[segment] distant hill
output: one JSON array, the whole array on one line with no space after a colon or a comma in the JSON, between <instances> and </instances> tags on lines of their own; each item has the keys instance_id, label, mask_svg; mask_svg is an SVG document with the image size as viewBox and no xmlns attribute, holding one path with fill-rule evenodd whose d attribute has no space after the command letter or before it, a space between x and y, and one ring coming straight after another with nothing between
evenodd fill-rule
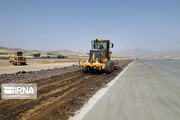
<instances>
[{"instance_id":1,"label":"distant hill","mask_svg":"<svg viewBox=\"0 0 180 120\"><path fill-rule=\"evenodd\" d=\"M1 46L0 47L0 53L5 52L10 52L11 53L19 51L27 51L29 50L25 50L20 48L9 48Z\"/></svg>"},{"instance_id":2,"label":"distant hill","mask_svg":"<svg viewBox=\"0 0 180 120\"><path fill-rule=\"evenodd\" d=\"M79 52L72 51L68 50L62 50L50 51L46 51L32 50L27 50L19 48L9 48L0 46L0 53L12 54L18 51L21 51L26 53L27 54L39 53L43 54L58 55L67 55L65 56L72 55L78 55L83 56L87 55L87 54Z\"/></svg>"},{"instance_id":3,"label":"distant hill","mask_svg":"<svg viewBox=\"0 0 180 120\"><path fill-rule=\"evenodd\" d=\"M154 51L143 49L129 49L131 50L127 50L115 52L123 56L127 57L131 57L136 58L134 57L143 58L180 58L180 50L174 50L158 51Z\"/></svg>"},{"instance_id":4,"label":"distant hill","mask_svg":"<svg viewBox=\"0 0 180 120\"><path fill-rule=\"evenodd\" d=\"M33 54L37 53L41 53L41 56L46 56L48 55L53 56L62 55L67 56L71 56L68 58L74 57L72 56L77 57L88 57L87 53L83 53L69 50L65 49L61 50L50 51L46 51L32 50L27 50L19 48L9 48L0 46L0 55L10 55L16 53L17 51L21 51L25 53L26 56L33 56ZM113 52L112 57L121 57L120 55Z\"/></svg>"},{"instance_id":5,"label":"distant hill","mask_svg":"<svg viewBox=\"0 0 180 120\"><path fill-rule=\"evenodd\" d=\"M56 54L69 55L81 55L86 56L88 54L85 53L77 52L65 49L63 50L61 50L51 51L48 52Z\"/></svg>"}]
</instances>

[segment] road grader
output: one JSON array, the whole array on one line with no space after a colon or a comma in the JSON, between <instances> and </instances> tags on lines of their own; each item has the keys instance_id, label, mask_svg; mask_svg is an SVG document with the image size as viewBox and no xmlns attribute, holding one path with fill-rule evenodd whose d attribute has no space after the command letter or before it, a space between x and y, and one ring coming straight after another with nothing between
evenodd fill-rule
<instances>
[{"instance_id":1,"label":"road grader","mask_svg":"<svg viewBox=\"0 0 180 120\"><path fill-rule=\"evenodd\" d=\"M10 57L10 61L8 61L14 65L17 65L18 63L22 65L26 65L26 59L24 55L23 56L23 52L18 52L13 56L15 57Z\"/></svg>"},{"instance_id":2,"label":"road grader","mask_svg":"<svg viewBox=\"0 0 180 120\"><path fill-rule=\"evenodd\" d=\"M82 67L83 72L86 73L90 71L94 71L95 70L100 71L104 71L108 74L114 71L115 70L119 69L118 62L118 60L111 60L111 56L112 52L111 53L111 48L113 48L113 43L109 42L111 41L107 39L94 39L96 40L92 40L92 48L89 52L88 55L89 53L89 58L84 62L79 64L80 67Z\"/></svg>"}]
</instances>

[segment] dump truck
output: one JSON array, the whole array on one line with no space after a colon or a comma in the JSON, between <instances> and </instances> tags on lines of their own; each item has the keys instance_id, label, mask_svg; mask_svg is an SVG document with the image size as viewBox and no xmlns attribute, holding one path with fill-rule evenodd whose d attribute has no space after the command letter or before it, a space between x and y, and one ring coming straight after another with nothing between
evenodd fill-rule
<instances>
[{"instance_id":1,"label":"dump truck","mask_svg":"<svg viewBox=\"0 0 180 120\"><path fill-rule=\"evenodd\" d=\"M17 65L18 63L22 65L26 65L26 59L24 54L23 56L23 52L18 52L13 56L15 57L10 58L10 59L9 63L10 61L13 65Z\"/></svg>"},{"instance_id":2,"label":"dump truck","mask_svg":"<svg viewBox=\"0 0 180 120\"><path fill-rule=\"evenodd\" d=\"M113 43L109 42L111 41L107 39L96 39L91 41L92 48L89 52L88 55L89 53L89 58L84 62L79 64L80 68L81 66L84 73L91 71L97 70L98 71L104 71L109 74L110 73L114 71L115 70L119 69L118 62L118 60L111 60L111 53L112 55L111 49L114 46Z\"/></svg>"}]
</instances>

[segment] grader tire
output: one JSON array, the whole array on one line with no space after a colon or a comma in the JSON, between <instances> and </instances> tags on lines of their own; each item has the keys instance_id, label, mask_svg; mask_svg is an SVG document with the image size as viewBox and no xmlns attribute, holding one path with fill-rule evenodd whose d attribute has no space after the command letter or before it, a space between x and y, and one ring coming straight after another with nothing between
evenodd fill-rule
<instances>
[{"instance_id":1,"label":"grader tire","mask_svg":"<svg viewBox=\"0 0 180 120\"><path fill-rule=\"evenodd\" d=\"M88 67L85 66L84 68L84 66L82 67L83 73L87 73L88 71Z\"/></svg>"},{"instance_id":2,"label":"grader tire","mask_svg":"<svg viewBox=\"0 0 180 120\"><path fill-rule=\"evenodd\" d=\"M105 68L105 72L108 74L112 72L112 68L111 61L107 61L106 64Z\"/></svg>"}]
</instances>

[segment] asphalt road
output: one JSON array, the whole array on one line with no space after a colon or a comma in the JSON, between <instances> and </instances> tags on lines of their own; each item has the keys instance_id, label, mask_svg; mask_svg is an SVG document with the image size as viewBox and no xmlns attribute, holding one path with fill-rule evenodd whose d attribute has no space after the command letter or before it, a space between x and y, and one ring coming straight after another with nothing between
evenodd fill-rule
<instances>
[{"instance_id":1,"label":"asphalt road","mask_svg":"<svg viewBox=\"0 0 180 120\"><path fill-rule=\"evenodd\" d=\"M93 107L84 117L83 120L180 120L180 61L147 60L139 61L141 60L136 60L119 79L107 92Z\"/></svg>"}]
</instances>

